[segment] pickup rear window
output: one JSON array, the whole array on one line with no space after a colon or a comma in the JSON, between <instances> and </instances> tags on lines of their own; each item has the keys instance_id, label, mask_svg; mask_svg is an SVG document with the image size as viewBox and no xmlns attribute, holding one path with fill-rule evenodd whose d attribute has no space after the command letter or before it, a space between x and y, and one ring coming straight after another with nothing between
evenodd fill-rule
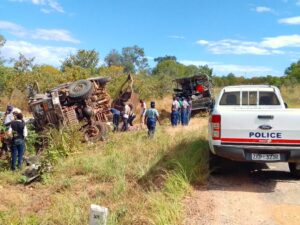
<instances>
[{"instance_id":1,"label":"pickup rear window","mask_svg":"<svg viewBox=\"0 0 300 225\"><path fill-rule=\"evenodd\" d=\"M280 103L275 93L273 92L268 92L264 91L260 92L254 91L242 91L242 95L240 91L237 91L233 92L224 92L220 101L219 105L227 105L229 106L240 105L240 98L242 98L241 102L243 106L253 106L257 105L257 101L259 105L280 105Z\"/></svg>"},{"instance_id":2,"label":"pickup rear window","mask_svg":"<svg viewBox=\"0 0 300 225\"><path fill-rule=\"evenodd\" d=\"M227 92L223 93L223 95L219 104L220 105L240 105L240 91L235 91L237 92Z\"/></svg>"},{"instance_id":3,"label":"pickup rear window","mask_svg":"<svg viewBox=\"0 0 300 225\"><path fill-rule=\"evenodd\" d=\"M259 105L280 105L280 103L275 93L273 92L259 92Z\"/></svg>"}]
</instances>

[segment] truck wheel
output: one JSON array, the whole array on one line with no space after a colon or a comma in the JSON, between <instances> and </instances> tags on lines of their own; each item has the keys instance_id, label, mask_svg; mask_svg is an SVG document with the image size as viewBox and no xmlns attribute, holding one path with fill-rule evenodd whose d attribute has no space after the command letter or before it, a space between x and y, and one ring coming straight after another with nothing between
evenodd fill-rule
<instances>
[{"instance_id":1,"label":"truck wheel","mask_svg":"<svg viewBox=\"0 0 300 225\"><path fill-rule=\"evenodd\" d=\"M86 80L80 80L76 81L69 86L69 97L75 99L80 99L85 100L91 94L92 90L92 84L90 81Z\"/></svg>"},{"instance_id":2,"label":"truck wheel","mask_svg":"<svg viewBox=\"0 0 300 225\"><path fill-rule=\"evenodd\" d=\"M296 178L300 179L300 163L289 163L289 168L292 175Z\"/></svg>"},{"instance_id":3,"label":"truck wheel","mask_svg":"<svg viewBox=\"0 0 300 225\"><path fill-rule=\"evenodd\" d=\"M91 125L86 128L84 132L85 133L84 138L85 136L85 141L90 142L95 142L100 140L103 141L105 140L107 133L107 128L105 123L101 122L97 122L93 125Z\"/></svg>"},{"instance_id":4,"label":"truck wheel","mask_svg":"<svg viewBox=\"0 0 300 225\"><path fill-rule=\"evenodd\" d=\"M215 174L219 174L221 171L222 170L221 165L222 164L221 161L222 160L219 156L215 155L209 151L209 168L210 174L215 175Z\"/></svg>"}]
</instances>

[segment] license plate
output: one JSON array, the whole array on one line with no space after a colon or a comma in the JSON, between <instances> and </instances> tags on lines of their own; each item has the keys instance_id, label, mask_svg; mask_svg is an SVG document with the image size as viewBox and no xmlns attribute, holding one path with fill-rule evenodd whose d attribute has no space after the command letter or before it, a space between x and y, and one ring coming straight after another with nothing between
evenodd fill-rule
<instances>
[{"instance_id":1,"label":"license plate","mask_svg":"<svg viewBox=\"0 0 300 225\"><path fill-rule=\"evenodd\" d=\"M252 153L252 160L271 161L275 161L280 160L280 154L262 154Z\"/></svg>"}]
</instances>

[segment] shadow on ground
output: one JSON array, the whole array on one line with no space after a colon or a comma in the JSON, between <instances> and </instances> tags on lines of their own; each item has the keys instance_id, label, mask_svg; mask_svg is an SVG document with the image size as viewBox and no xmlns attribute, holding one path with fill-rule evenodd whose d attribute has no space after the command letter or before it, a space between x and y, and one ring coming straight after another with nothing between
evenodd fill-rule
<instances>
[{"instance_id":1,"label":"shadow on ground","mask_svg":"<svg viewBox=\"0 0 300 225\"><path fill-rule=\"evenodd\" d=\"M283 182L287 183L290 182L297 182L290 174L288 170L283 166L282 167L283 163L277 163L269 164L261 163L237 162L229 160L224 159L220 159L216 162L213 162L213 165L211 165L212 171L207 187L210 190L236 191L255 192L259 192L263 193L274 192L277 182Z\"/></svg>"}]
</instances>

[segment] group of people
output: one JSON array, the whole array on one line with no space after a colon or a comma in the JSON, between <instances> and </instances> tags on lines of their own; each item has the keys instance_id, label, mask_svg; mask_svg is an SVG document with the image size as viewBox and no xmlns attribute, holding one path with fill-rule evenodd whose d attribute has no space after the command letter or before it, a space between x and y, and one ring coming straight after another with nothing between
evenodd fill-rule
<instances>
[{"instance_id":1,"label":"group of people","mask_svg":"<svg viewBox=\"0 0 300 225\"><path fill-rule=\"evenodd\" d=\"M189 122L191 115L192 107L192 103L191 99L185 98L174 97L173 100L171 108L171 123L173 127L178 126L176 125L183 124L181 125L186 126L190 123Z\"/></svg>"},{"instance_id":2,"label":"group of people","mask_svg":"<svg viewBox=\"0 0 300 225\"><path fill-rule=\"evenodd\" d=\"M133 106L130 102L129 104L125 104L123 113L118 110L119 109L111 108L110 111L113 115L113 119L114 131L119 131L119 127L120 121L121 116L122 116L123 124L121 128L121 131L128 131L129 129L129 125L132 126L133 126L133 122L136 117L136 116L133 110Z\"/></svg>"},{"instance_id":3,"label":"group of people","mask_svg":"<svg viewBox=\"0 0 300 225\"><path fill-rule=\"evenodd\" d=\"M123 123L121 129L121 131L127 131L129 130L129 126L133 126L133 122L136 117L136 113L135 115L133 108L134 109L133 105L130 103L126 103L122 112L114 108L109 109L113 115L113 119L114 131L119 131L119 126L120 120L122 117ZM158 112L155 108L155 102L151 102L150 107L148 110L146 106L146 102L140 99L140 109L141 107L140 116L140 121L142 128L144 124L146 124L148 129L148 134L151 138L154 134L157 120L159 123L158 116L159 118L159 114Z\"/></svg>"},{"instance_id":4,"label":"group of people","mask_svg":"<svg viewBox=\"0 0 300 225\"><path fill-rule=\"evenodd\" d=\"M8 137L2 140L2 149L10 149L11 151L11 170L16 170L16 162L18 162L18 166L17 164L18 169L21 169L25 147L25 137L26 139L28 133L26 125L21 110L10 105L8 105L6 109L4 120L4 124Z\"/></svg>"}]
</instances>

